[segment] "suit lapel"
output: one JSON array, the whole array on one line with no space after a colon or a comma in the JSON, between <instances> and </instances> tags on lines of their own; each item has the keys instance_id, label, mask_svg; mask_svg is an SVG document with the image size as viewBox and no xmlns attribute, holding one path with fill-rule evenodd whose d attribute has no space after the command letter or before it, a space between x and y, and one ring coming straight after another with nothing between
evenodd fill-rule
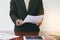
<instances>
[{"instance_id":1,"label":"suit lapel","mask_svg":"<svg viewBox=\"0 0 60 40\"><path fill-rule=\"evenodd\" d=\"M35 0L30 0L28 8L28 12L32 7L33 5ZM20 0L21 3L23 8L27 11L26 8L24 1L25 0Z\"/></svg>"},{"instance_id":2,"label":"suit lapel","mask_svg":"<svg viewBox=\"0 0 60 40\"><path fill-rule=\"evenodd\" d=\"M32 7L35 1L36 0L30 0L28 10L29 11Z\"/></svg>"},{"instance_id":3,"label":"suit lapel","mask_svg":"<svg viewBox=\"0 0 60 40\"><path fill-rule=\"evenodd\" d=\"M21 3L23 8L27 11L26 8L24 1L25 0L20 0Z\"/></svg>"}]
</instances>

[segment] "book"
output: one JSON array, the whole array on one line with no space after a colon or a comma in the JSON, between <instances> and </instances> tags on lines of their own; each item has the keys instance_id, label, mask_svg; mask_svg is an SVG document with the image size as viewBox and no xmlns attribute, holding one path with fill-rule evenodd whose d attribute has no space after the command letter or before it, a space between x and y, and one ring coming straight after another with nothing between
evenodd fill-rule
<instances>
[{"instance_id":1,"label":"book","mask_svg":"<svg viewBox=\"0 0 60 40\"><path fill-rule=\"evenodd\" d=\"M46 39L42 36L23 36L24 40L44 40Z\"/></svg>"}]
</instances>

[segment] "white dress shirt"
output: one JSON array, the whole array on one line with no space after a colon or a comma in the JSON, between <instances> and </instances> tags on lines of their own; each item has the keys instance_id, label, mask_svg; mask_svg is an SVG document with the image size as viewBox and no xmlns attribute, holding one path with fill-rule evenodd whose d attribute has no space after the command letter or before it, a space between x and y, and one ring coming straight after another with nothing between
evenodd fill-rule
<instances>
[{"instance_id":1,"label":"white dress shirt","mask_svg":"<svg viewBox=\"0 0 60 40\"><path fill-rule=\"evenodd\" d=\"M26 8L27 12L28 11L29 1L31 0L24 0Z\"/></svg>"}]
</instances>

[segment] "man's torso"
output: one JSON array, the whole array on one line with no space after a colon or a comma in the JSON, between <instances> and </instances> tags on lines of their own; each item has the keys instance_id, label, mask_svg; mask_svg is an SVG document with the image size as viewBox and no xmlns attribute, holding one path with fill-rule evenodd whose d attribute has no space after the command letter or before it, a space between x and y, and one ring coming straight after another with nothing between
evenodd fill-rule
<instances>
[{"instance_id":1,"label":"man's torso","mask_svg":"<svg viewBox=\"0 0 60 40\"><path fill-rule=\"evenodd\" d=\"M26 9L26 7L24 1L25 0L15 0L17 11L17 17L23 19L24 21L24 18L28 15L38 15L39 13L38 14L39 8L39 0L30 0L28 8L28 12Z\"/></svg>"}]
</instances>

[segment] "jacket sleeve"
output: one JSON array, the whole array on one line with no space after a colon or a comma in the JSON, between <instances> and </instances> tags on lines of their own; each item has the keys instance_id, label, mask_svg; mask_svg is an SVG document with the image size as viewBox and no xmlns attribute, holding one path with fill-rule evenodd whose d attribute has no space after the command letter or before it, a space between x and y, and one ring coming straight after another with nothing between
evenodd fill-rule
<instances>
[{"instance_id":1,"label":"jacket sleeve","mask_svg":"<svg viewBox=\"0 0 60 40\"><path fill-rule=\"evenodd\" d=\"M38 6L39 10L38 11L39 15L44 15L44 13L43 2L42 0L39 0L39 8Z\"/></svg>"},{"instance_id":2,"label":"jacket sleeve","mask_svg":"<svg viewBox=\"0 0 60 40\"><path fill-rule=\"evenodd\" d=\"M10 3L10 16L14 24L15 24L17 19L18 19L17 14L17 9L16 5L15 0L11 0Z\"/></svg>"}]
</instances>

